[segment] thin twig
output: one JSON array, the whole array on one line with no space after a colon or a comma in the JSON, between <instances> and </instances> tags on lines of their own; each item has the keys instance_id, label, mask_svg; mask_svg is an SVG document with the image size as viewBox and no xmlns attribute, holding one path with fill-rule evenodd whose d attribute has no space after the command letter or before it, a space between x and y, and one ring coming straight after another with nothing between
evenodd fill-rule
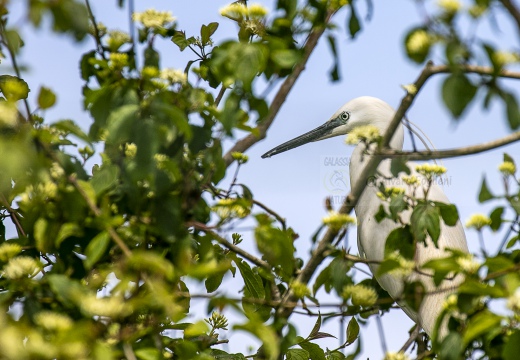
<instances>
[{"instance_id":1,"label":"thin twig","mask_svg":"<svg viewBox=\"0 0 520 360\"><path fill-rule=\"evenodd\" d=\"M304 55L302 61L295 66L293 71L284 81L274 98L271 104L267 115L257 127L258 136L251 134L238 141L224 156L226 166L229 166L234 160L231 154L234 152L244 152L259 141L265 138L268 130L272 124L285 101L289 93L292 89L296 81L304 70L308 61L320 38L325 30L325 25L324 27L314 29L310 34L304 46ZM327 14L325 21L326 25L334 13L332 11Z\"/></svg>"},{"instance_id":2,"label":"thin twig","mask_svg":"<svg viewBox=\"0 0 520 360\"><path fill-rule=\"evenodd\" d=\"M18 213L11 207L4 194L0 194L0 201L5 207L9 213L12 220L16 227L18 232L24 237L26 237L26 234L18 218Z\"/></svg>"},{"instance_id":3,"label":"thin twig","mask_svg":"<svg viewBox=\"0 0 520 360\"><path fill-rule=\"evenodd\" d=\"M85 0L85 3L87 8L88 14L92 24L94 32L94 36L98 50L97 51L100 56L104 59L106 60L104 52L104 49L101 42L101 38L99 28L97 24L97 22L91 8L89 0Z\"/></svg>"},{"instance_id":4,"label":"thin twig","mask_svg":"<svg viewBox=\"0 0 520 360\"><path fill-rule=\"evenodd\" d=\"M499 0L502 4L504 6L514 19L516 23L518 30L518 34L520 37L520 11L511 0Z\"/></svg>"},{"instance_id":5,"label":"thin twig","mask_svg":"<svg viewBox=\"0 0 520 360\"><path fill-rule=\"evenodd\" d=\"M227 89L227 88L222 84L221 88L216 98L214 103L215 107L218 107Z\"/></svg>"},{"instance_id":6,"label":"thin twig","mask_svg":"<svg viewBox=\"0 0 520 360\"><path fill-rule=\"evenodd\" d=\"M254 204L258 206L271 215L276 218L278 222L282 225L283 230L286 230L286 220L278 214L273 210L268 207L262 203L258 201L253 199L252 201L253 203Z\"/></svg>"},{"instance_id":7,"label":"thin twig","mask_svg":"<svg viewBox=\"0 0 520 360\"><path fill-rule=\"evenodd\" d=\"M413 329L408 340L403 345L399 351L403 353L406 352L411 345L416 339L420 332L421 328L416 324Z\"/></svg>"},{"instance_id":8,"label":"thin twig","mask_svg":"<svg viewBox=\"0 0 520 360\"><path fill-rule=\"evenodd\" d=\"M132 49L134 60L135 67L138 68L138 61L136 53L137 53L137 38L135 32L135 24L133 20L133 14L135 10L135 7L134 0L129 0L128 5L129 28L129 29L132 46Z\"/></svg>"},{"instance_id":9,"label":"thin twig","mask_svg":"<svg viewBox=\"0 0 520 360\"><path fill-rule=\"evenodd\" d=\"M515 224L517 224L518 223L520 219L520 215L517 215L516 219L513 222L509 228L500 244L499 249L498 247L497 255L501 252L503 248L506 244L507 240L508 240L510 235L514 228Z\"/></svg>"},{"instance_id":10,"label":"thin twig","mask_svg":"<svg viewBox=\"0 0 520 360\"><path fill-rule=\"evenodd\" d=\"M414 152L412 151L402 151L390 149L382 149L373 155L382 156L388 158L402 157L408 160L417 160L440 159L471 155L480 153L495 149L515 142L520 141L520 131L519 131L498 139L488 142L482 144L459 148L444 150L440 150L434 151L430 150Z\"/></svg>"},{"instance_id":11,"label":"thin twig","mask_svg":"<svg viewBox=\"0 0 520 360\"><path fill-rule=\"evenodd\" d=\"M249 253L237 246L231 243L212 230L204 224L197 222L192 221L185 224L189 227L193 227L203 231L207 234L211 236L219 243L231 251L241 256L249 261L254 264L265 269L271 269L271 266L266 262L260 259Z\"/></svg>"},{"instance_id":12,"label":"thin twig","mask_svg":"<svg viewBox=\"0 0 520 360\"><path fill-rule=\"evenodd\" d=\"M386 342L385 333L382 325L381 316L380 314L377 314L376 318L376 322L379 335L380 339L381 347L383 351L383 353L387 354L388 348Z\"/></svg>"}]
</instances>

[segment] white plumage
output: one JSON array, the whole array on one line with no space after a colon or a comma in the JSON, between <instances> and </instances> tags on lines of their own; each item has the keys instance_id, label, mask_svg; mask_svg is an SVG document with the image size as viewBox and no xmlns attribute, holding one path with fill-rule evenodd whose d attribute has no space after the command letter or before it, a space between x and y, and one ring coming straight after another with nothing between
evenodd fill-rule
<instances>
[{"instance_id":1,"label":"white plumage","mask_svg":"<svg viewBox=\"0 0 520 360\"><path fill-rule=\"evenodd\" d=\"M381 134L385 133L396 110L380 99L366 96L351 100L339 109L328 122L316 129L276 147L261 157L269 157L312 141L316 141L349 133L356 127L368 125L376 126ZM355 210L358 223L358 244L360 255L369 260L378 262L383 261L386 240L390 232L400 225L387 218L378 223L374 217L383 201L376 195L379 190L376 186L367 186L358 201ZM460 278L444 281L437 289L430 275L415 273L406 277L407 281L421 280L428 295L424 298L418 313L414 312L404 301L398 301L401 307L410 318L418 324L431 336L438 316L442 310L444 300L460 282ZM441 220L441 230L437 249L433 244L431 239L427 238L427 246L418 244L414 261L419 265L433 259L447 256L445 249L450 248L468 252L466 238L460 221L454 226L446 226ZM354 150L350 162L350 176L351 184L369 179L358 179L369 158L365 153L365 144L358 144ZM400 300L405 279L401 276L386 274L376 278L379 283L394 299ZM428 193L428 200L450 203L441 187L434 182ZM403 125L399 125L390 143L391 148L398 150L403 149L404 135ZM380 178L393 178L390 169L391 159L382 160L376 171ZM402 222L409 223L411 211L401 213ZM425 179L415 171L415 164L408 162L408 166L420 180ZM404 185L403 181L399 179L390 179L389 185ZM415 194L417 198L423 198L422 186L419 186ZM377 275L378 264L370 264L372 274ZM409 186L402 186L409 196L413 195Z\"/></svg>"}]
</instances>

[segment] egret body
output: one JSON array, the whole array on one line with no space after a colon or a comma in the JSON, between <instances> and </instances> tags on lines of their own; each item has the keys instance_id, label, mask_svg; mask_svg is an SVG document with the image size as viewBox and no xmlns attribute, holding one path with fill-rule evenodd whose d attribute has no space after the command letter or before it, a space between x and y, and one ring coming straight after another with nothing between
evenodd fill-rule
<instances>
[{"instance_id":1,"label":"egret body","mask_svg":"<svg viewBox=\"0 0 520 360\"><path fill-rule=\"evenodd\" d=\"M379 99L365 96L351 100L341 107L326 123L311 131L276 147L264 154L261 158L266 158L308 143L347 134L359 126L372 125L378 128L380 135L385 133L395 113L391 106ZM396 300L401 297L405 279L410 282L418 280L422 282L427 293L417 313L404 302L398 302L407 315L431 336L438 316L442 310L444 300L460 282L460 278L445 280L438 288L434 285L431 275L414 273L406 277L387 273L376 278L380 285ZM375 186L366 186L355 207L358 226L358 247L361 256L371 261L381 262L384 258L385 244L389 233L400 225L387 218L380 222L376 221L375 216L383 202L377 195L379 189ZM437 248L428 236L425 244L417 244L414 260L418 266L430 260L447 256L446 248L468 252L466 238L460 221L454 226L446 226L441 220L441 230ZM358 144L352 154L349 168L351 185L360 180L366 182L370 179L360 179L363 167L367 165L370 155L366 154L366 144ZM391 159L386 159L380 163L375 173L381 178L390 179L390 185L401 185L409 196L424 198L422 186L417 187L414 195L410 186L403 186L404 181L394 178L390 171ZM450 203L441 187L434 182L428 192L428 200ZM393 135L390 144L391 149L402 150L404 139L404 130L401 123ZM405 223L409 223L411 210L401 213L401 218ZM422 182L425 178L414 171L415 167L411 162L406 164ZM377 275L378 264L370 264L372 274Z\"/></svg>"}]
</instances>

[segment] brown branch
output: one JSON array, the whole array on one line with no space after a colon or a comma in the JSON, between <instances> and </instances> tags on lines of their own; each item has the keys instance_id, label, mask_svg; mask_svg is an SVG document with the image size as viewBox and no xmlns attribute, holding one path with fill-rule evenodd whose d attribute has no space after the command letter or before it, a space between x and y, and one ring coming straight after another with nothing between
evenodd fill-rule
<instances>
[{"instance_id":1,"label":"brown branch","mask_svg":"<svg viewBox=\"0 0 520 360\"><path fill-rule=\"evenodd\" d=\"M203 231L214 238L217 242L231 251L241 256L257 266L270 270L271 266L266 262L260 259L249 253L237 246L231 243L213 231L209 227L204 224L197 222L192 221L185 224L188 226L192 226L198 229Z\"/></svg>"},{"instance_id":2,"label":"brown branch","mask_svg":"<svg viewBox=\"0 0 520 360\"><path fill-rule=\"evenodd\" d=\"M320 38L325 30L325 25L321 28L314 29L310 34L304 46L304 55L302 61L295 66L293 71L286 79L281 86L274 98L269 109L267 116L257 128L258 132L258 136L252 134L248 135L240 140L224 155L224 159L227 167L228 166L233 163L234 160L231 154L234 152L244 152L259 141L265 138L268 130L272 124L285 101L289 93L292 89L295 83L305 68L308 61ZM331 10L327 15L325 22L326 25L334 13Z\"/></svg>"},{"instance_id":3,"label":"brown branch","mask_svg":"<svg viewBox=\"0 0 520 360\"><path fill-rule=\"evenodd\" d=\"M18 232L24 237L26 237L26 234L18 218L18 214L10 205L7 199L4 194L0 194L0 202L7 210L8 211L11 218L16 227Z\"/></svg>"},{"instance_id":4,"label":"brown branch","mask_svg":"<svg viewBox=\"0 0 520 360\"><path fill-rule=\"evenodd\" d=\"M93 27L94 32L94 36L98 50L97 51L100 55L102 58L106 60L104 53L104 50L101 42L101 38L99 28L97 24L97 22L92 11L89 0L85 0L85 2L89 17Z\"/></svg>"},{"instance_id":5,"label":"brown branch","mask_svg":"<svg viewBox=\"0 0 520 360\"><path fill-rule=\"evenodd\" d=\"M518 30L518 34L520 37L520 11L511 0L499 0L507 11L509 12L514 19L516 23Z\"/></svg>"},{"instance_id":6,"label":"brown branch","mask_svg":"<svg viewBox=\"0 0 520 360\"><path fill-rule=\"evenodd\" d=\"M253 204L254 204L258 206L271 215L276 218L279 223L281 224L283 229L285 230L286 228L286 223L285 219L278 214L273 210L268 207L264 204L256 200L252 199Z\"/></svg>"},{"instance_id":7,"label":"brown branch","mask_svg":"<svg viewBox=\"0 0 520 360\"><path fill-rule=\"evenodd\" d=\"M482 144L459 148L434 151L401 151L390 149L382 149L377 154L388 158L403 157L409 160L416 160L439 159L470 155L476 154L494 149L516 142L520 140L520 132L516 132L505 137Z\"/></svg>"}]
</instances>

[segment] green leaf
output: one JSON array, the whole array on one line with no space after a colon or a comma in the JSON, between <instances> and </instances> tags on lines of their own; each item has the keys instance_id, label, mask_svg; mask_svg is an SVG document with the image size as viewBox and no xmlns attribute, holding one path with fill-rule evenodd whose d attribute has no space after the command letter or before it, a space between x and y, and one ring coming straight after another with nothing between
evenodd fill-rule
<instances>
[{"instance_id":1,"label":"green leaf","mask_svg":"<svg viewBox=\"0 0 520 360\"><path fill-rule=\"evenodd\" d=\"M349 322L347 328L346 339L347 345L351 344L357 339L359 335L360 327L357 321L354 316L353 316Z\"/></svg>"},{"instance_id":2,"label":"green leaf","mask_svg":"<svg viewBox=\"0 0 520 360\"><path fill-rule=\"evenodd\" d=\"M514 164L515 164L515 162L513 158L508 154L507 153L503 153L503 161L506 162L510 162Z\"/></svg>"},{"instance_id":3,"label":"green leaf","mask_svg":"<svg viewBox=\"0 0 520 360\"><path fill-rule=\"evenodd\" d=\"M313 338L318 334L321 327L322 322L321 313L318 317L314 326L307 338L307 339L311 339Z\"/></svg>"},{"instance_id":4,"label":"green leaf","mask_svg":"<svg viewBox=\"0 0 520 360\"><path fill-rule=\"evenodd\" d=\"M407 162L402 158L393 158L395 159L391 159L391 165L390 169L392 174L394 177L398 177L401 172L403 172L408 175L412 172L411 171L407 164Z\"/></svg>"},{"instance_id":5,"label":"green leaf","mask_svg":"<svg viewBox=\"0 0 520 360\"><path fill-rule=\"evenodd\" d=\"M129 105L124 105L112 111L108 117L107 121L108 125L107 128L108 134L106 140L107 143L112 144L120 144L126 142L130 138L130 134L133 127L133 123L137 120L137 114L139 110L139 106L135 104L127 104Z\"/></svg>"},{"instance_id":6,"label":"green leaf","mask_svg":"<svg viewBox=\"0 0 520 360\"><path fill-rule=\"evenodd\" d=\"M111 240L109 235L105 230L97 235L90 241L85 250L85 254L86 258L84 261L85 267L89 270L98 262L105 253Z\"/></svg>"},{"instance_id":7,"label":"green leaf","mask_svg":"<svg viewBox=\"0 0 520 360\"><path fill-rule=\"evenodd\" d=\"M392 197L390 201L389 208L390 213L392 217L392 218L397 220L399 216L399 214L408 208L408 204L405 198L405 194L399 194L397 195Z\"/></svg>"},{"instance_id":8,"label":"green leaf","mask_svg":"<svg viewBox=\"0 0 520 360\"><path fill-rule=\"evenodd\" d=\"M517 100L513 93L503 92L502 91L501 95L506 107L506 113L509 125L512 130L515 130L520 127L520 108Z\"/></svg>"},{"instance_id":9,"label":"green leaf","mask_svg":"<svg viewBox=\"0 0 520 360\"><path fill-rule=\"evenodd\" d=\"M61 120L57 122L50 125L51 128L54 128L73 135L89 144L91 144L90 138L83 131L74 121L70 120Z\"/></svg>"},{"instance_id":10,"label":"green leaf","mask_svg":"<svg viewBox=\"0 0 520 360\"><path fill-rule=\"evenodd\" d=\"M98 196L109 189L117 185L119 180L119 168L115 165L104 165L94 173L90 183L95 192L96 196Z\"/></svg>"},{"instance_id":11,"label":"green leaf","mask_svg":"<svg viewBox=\"0 0 520 360\"><path fill-rule=\"evenodd\" d=\"M463 335L463 349L472 341L482 335L488 332L493 328L499 325L501 321L501 317L493 313L488 310L483 311L478 313L472 317L468 320L466 329Z\"/></svg>"},{"instance_id":12,"label":"green leaf","mask_svg":"<svg viewBox=\"0 0 520 360\"><path fill-rule=\"evenodd\" d=\"M160 56L158 52L151 46L150 46L145 49L144 54L144 66L147 67L152 67L159 68Z\"/></svg>"},{"instance_id":13,"label":"green leaf","mask_svg":"<svg viewBox=\"0 0 520 360\"><path fill-rule=\"evenodd\" d=\"M487 185L487 183L485 177L484 177L482 181L481 188L479 194L478 199L480 203L483 203L496 197L490 192L490 191Z\"/></svg>"},{"instance_id":14,"label":"green leaf","mask_svg":"<svg viewBox=\"0 0 520 360\"><path fill-rule=\"evenodd\" d=\"M34 230L33 234L36 244L36 248L40 251L44 253L49 252L52 244L51 239L47 236L48 222L45 218L38 218L34 225Z\"/></svg>"},{"instance_id":15,"label":"green leaf","mask_svg":"<svg viewBox=\"0 0 520 360\"><path fill-rule=\"evenodd\" d=\"M149 348L141 348L134 351L135 354L138 359L143 360L156 360L163 359L163 357L159 350L155 348L147 347Z\"/></svg>"},{"instance_id":16,"label":"green leaf","mask_svg":"<svg viewBox=\"0 0 520 360\"><path fill-rule=\"evenodd\" d=\"M377 276L381 276L391 271L400 267L400 265L398 261L394 259L385 259L379 266L377 270Z\"/></svg>"},{"instance_id":17,"label":"green leaf","mask_svg":"<svg viewBox=\"0 0 520 360\"><path fill-rule=\"evenodd\" d=\"M207 25L202 25L200 33L201 33L201 41L203 46L207 45L210 41L210 37L214 34L217 29L219 25L217 22L213 22Z\"/></svg>"},{"instance_id":18,"label":"green leaf","mask_svg":"<svg viewBox=\"0 0 520 360\"><path fill-rule=\"evenodd\" d=\"M303 349L289 349L287 352L287 360L308 360L310 359L310 355L309 352Z\"/></svg>"},{"instance_id":19,"label":"green leaf","mask_svg":"<svg viewBox=\"0 0 520 360\"><path fill-rule=\"evenodd\" d=\"M82 234L82 229L78 224L74 223L66 223L61 226L59 231L56 237L55 242L56 247L59 247L62 242L69 237L74 236L78 236Z\"/></svg>"},{"instance_id":20,"label":"green leaf","mask_svg":"<svg viewBox=\"0 0 520 360\"><path fill-rule=\"evenodd\" d=\"M354 39L357 34L361 29L361 27L358 16L357 15L356 10L353 4L351 2L350 7L351 11L348 23L348 27L351 38Z\"/></svg>"},{"instance_id":21,"label":"green leaf","mask_svg":"<svg viewBox=\"0 0 520 360\"><path fill-rule=\"evenodd\" d=\"M418 204L414 209L411 216L411 226L413 234L417 241L424 242L426 238L426 233L430 236L435 246L438 247L437 242L440 235L440 222L439 209L429 203L423 203Z\"/></svg>"},{"instance_id":22,"label":"green leaf","mask_svg":"<svg viewBox=\"0 0 520 360\"><path fill-rule=\"evenodd\" d=\"M504 212L504 207L497 207L491 212L490 216L491 222L490 227L494 232L498 231L503 222L502 217L502 216Z\"/></svg>"},{"instance_id":23,"label":"green leaf","mask_svg":"<svg viewBox=\"0 0 520 360\"><path fill-rule=\"evenodd\" d=\"M251 296L257 299L265 299L265 293L261 278L258 274L254 273L246 262L235 258L234 261L238 268L244 281L245 287L249 292Z\"/></svg>"},{"instance_id":24,"label":"green leaf","mask_svg":"<svg viewBox=\"0 0 520 360\"><path fill-rule=\"evenodd\" d=\"M520 330L515 330L507 339L507 341L504 347L502 352L502 356L503 360L517 360L520 353Z\"/></svg>"},{"instance_id":25,"label":"green leaf","mask_svg":"<svg viewBox=\"0 0 520 360\"><path fill-rule=\"evenodd\" d=\"M411 260L414 258L415 253L414 238L412 234L411 229L409 225L405 225L404 227L399 227L391 231L387 238L385 245L385 257L387 257L394 252L397 251L405 258Z\"/></svg>"},{"instance_id":26,"label":"green leaf","mask_svg":"<svg viewBox=\"0 0 520 360\"><path fill-rule=\"evenodd\" d=\"M300 53L295 50L287 49L278 49L280 50L275 50L271 53L271 57L274 62L279 66L284 69L289 69L299 62L301 58Z\"/></svg>"},{"instance_id":27,"label":"green leaf","mask_svg":"<svg viewBox=\"0 0 520 360\"><path fill-rule=\"evenodd\" d=\"M318 345L313 343L307 342L302 342L298 344L301 348L307 351L311 360L326 360L324 350Z\"/></svg>"},{"instance_id":28,"label":"green leaf","mask_svg":"<svg viewBox=\"0 0 520 360\"><path fill-rule=\"evenodd\" d=\"M420 27L411 29L407 34L404 40L405 50L409 59L419 64L423 63L429 55L432 44L430 36L427 29ZM415 45L411 46L410 45L412 39L416 43L417 37L421 38L422 44L419 47ZM424 40L422 38L426 37Z\"/></svg>"},{"instance_id":29,"label":"green leaf","mask_svg":"<svg viewBox=\"0 0 520 360\"><path fill-rule=\"evenodd\" d=\"M0 75L0 89L7 100L12 101L17 101L23 99L27 99L28 95L30 91L28 84L24 80L19 78L15 76L7 75Z\"/></svg>"},{"instance_id":30,"label":"green leaf","mask_svg":"<svg viewBox=\"0 0 520 360\"><path fill-rule=\"evenodd\" d=\"M41 87L38 96L38 104L41 110L42 109L47 109L52 107L56 102L56 96L52 90L48 88L44 87Z\"/></svg>"},{"instance_id":31,"label":"green leaf","mask_svg":"<svg viewBox=\"0 0 520 360\"><path fill-rule=\"evenodd\" d=\"M184 337L187 338L191 338L207 334L209 330L208 325L202 320L188 326L184 331Z\"/></svg>"},{"instance_id":32,"label":"green leaf","mask_svg":"<svg viewBox=\"0 0 520 360\"><path fill-rule=\"evenodd\" d=\"M449 273L459 271L459 266L456 261L452 256L447 258L441 258L428 261L422 266L425 268L434 270L434 283L438 286L446 277Z\"/></svg>"},{"instance_id":33,"label":"green leaf","mask_svg":"<svg viewBox=\"0 0 520 360\"><path fill-rule=\"evenodd\" d=\"M336 39L333 35L328 35L327 38L329 46L333 56L334 62L333 66L329 74L332 82L338 81L340 79L339 70L339 58L337 48Z\"/></svg>"},{"instance_id":34,"label":"green leaf","mask_svg":"<svg viewBox=\"0 0 520 360\"><path fill-rule=\"evenodd\" d=\"M448 204L439 202L435 202L435 205L439 208L440 214L444 222L447 226L455 226L459 220L459 216L458 211L456 206L452 204Z\"/></svg>"},{"instance_id":35,"label":"green leaf","mask_svg":"<svg viewBox=\"0 0 520 360\"><path fill-rule=\"evenodd\" d=\"M456 360L460 359L460 355L463 349L462 346L462 339L461 335L457 332L450 332L443 340L440 349L439 354L439 358L445 360Z\"/></svg>"},{"instance_id":36,"label":"green leaf","mask_svg":"<svg viewBox=\"0 0 520 360\"><path fill-rule=\"evenodd\" d=\"M473 99L477 91L478 87L472 84L470 80L464 74L452 74L444 80L442 87L442 97L445 104L455 118L459 118Z\"/></svg>"}]
</instances>

